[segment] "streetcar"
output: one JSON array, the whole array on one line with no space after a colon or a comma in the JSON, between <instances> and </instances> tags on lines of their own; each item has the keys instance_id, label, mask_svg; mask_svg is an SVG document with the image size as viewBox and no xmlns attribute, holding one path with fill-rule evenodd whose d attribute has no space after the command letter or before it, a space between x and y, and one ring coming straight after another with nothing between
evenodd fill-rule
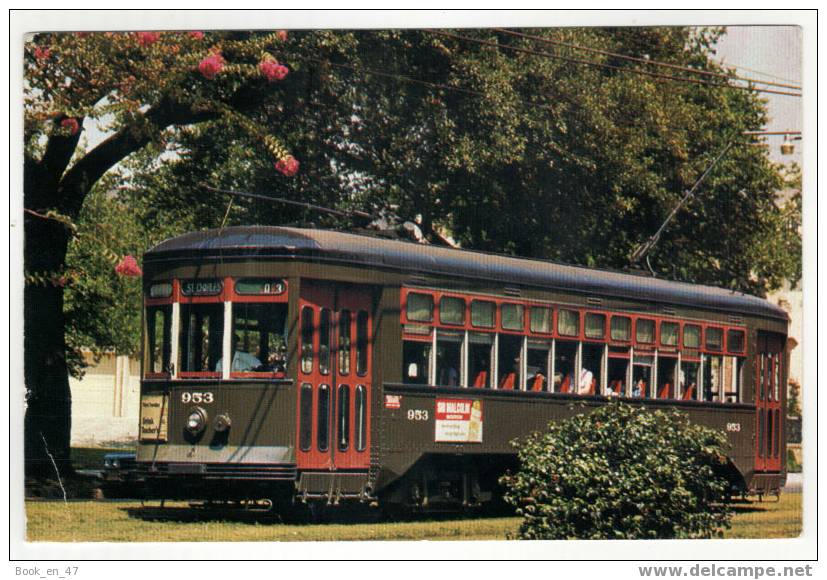
<instances>
[{"instance_id":1,"label":"streetcar","mask_svg":"<svg viewBox=\"0 0 827 580\"><path fill-rule=\"evenodd\" d=\"M363 233L271 226L241 226L186 234L160 243L144 255L144 332L137 469L146 482L146 497L211 502L271 501L278 506L356 502L421 509L450 509L480 506L499 498L498 477L518 466L513 441L558 420L619 400L653 409L680 409L694 421L726 432L730 445L727 475L735 492L777 494L786 480L784 415L787 375L787 313L764 299L728 290L620 272L421 244Z\"/></svg>"}]
</instances>

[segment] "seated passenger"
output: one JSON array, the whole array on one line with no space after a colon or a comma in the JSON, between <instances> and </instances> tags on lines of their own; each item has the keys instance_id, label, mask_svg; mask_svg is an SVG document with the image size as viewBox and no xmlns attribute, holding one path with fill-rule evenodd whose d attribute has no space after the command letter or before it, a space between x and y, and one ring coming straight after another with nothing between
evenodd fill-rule
<instances>
[{"instance_id":1,"label":"seated passenger","mask_svg":"<svg viewBox=\"0 0 827 580\"><path fill-rule=\"evenodd\" d=\"M632 394L633 397L646 397L646 381L641 378L633 385Z\"/></svg>"},{"instance_id":2,"label":"seated passenger","mask_svg":"<svg viewBox=\"0 0 827 580\"><path fill-rule=\"evenodd\" d=\"M239 338L238 334L233 336L233 347L234 353L231 368L231 372L249 372L258 369L262 364L258 358L249 353L237 349ZM223 357L217 361L215 372L223 372Z\"/></svg>"},{"instance_id":3,"label":"seated passenger","mask_svg":"<svg viewBox=\"0 0 827 580\"><path fill-rule=\"evenodd\" d=\"M594 388L593 380L594 378L593 373L584 367L581 369L580 378L578 385L578 389L577 393L580 395L588 395L593 394L593 386Z\"/></svg>"}]
</instances>

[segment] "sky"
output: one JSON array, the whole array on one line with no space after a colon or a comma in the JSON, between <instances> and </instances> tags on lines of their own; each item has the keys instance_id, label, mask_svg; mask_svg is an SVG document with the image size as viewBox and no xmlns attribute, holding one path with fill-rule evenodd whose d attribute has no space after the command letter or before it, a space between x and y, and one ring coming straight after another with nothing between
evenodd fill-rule
<instances>
[{"instance_id":1,"label":"sky","mask_svg":"<svg viewBox=\"0 0 827 580\"><path fill-rule=\"evenodd\" d=\"M737 73L741 76L802 86L802 41L800 28L793 26L733 26L727 28L727 34L718 42L716 59L730 67L741 67ZM765 96L768 100L769 121L766 127L766 131L802 131L803 119L802 98L770 94ZM768 137L770 145L770 156L773 161L786 163L793 161L801 165L803 141L796 141L794 155L782 156L779 149L784 137Z\"/></svg>"}]
</instances>

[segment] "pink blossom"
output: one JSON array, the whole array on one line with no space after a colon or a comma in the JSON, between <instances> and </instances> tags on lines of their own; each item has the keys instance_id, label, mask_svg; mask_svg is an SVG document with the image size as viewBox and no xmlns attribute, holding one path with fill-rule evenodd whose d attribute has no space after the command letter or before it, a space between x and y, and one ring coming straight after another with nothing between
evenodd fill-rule
<instances>
[{"instance_id":1,"label":"pink blossom","mask_svg":"<svg viewBox=\"0 0 827 580\"><path fill-rule=\"evenodd\" d=\"M74 34L78 37L85 37L90 35L92 33L90 32L75 32Z\"/></svg>"},{"instance_id":2,"label":"pink blossom","mask_svg":"<svg viewBox=\"0 0 827 580\"><path fill-rule=\"evenodd\" d=\"M70 117L71 118L66 118L61 121L60 126L64 128L68 129L71 135L76 135L80 129L80 126L78 120Z\"/></svg>"},{"instance_id":3,"label":"pink blossom","mask_svg":"<svg viewBox=\"0 0 827 580\"><path fill-rule=\"evenodd\" d=\"M259 70L270 82L283 80L287 75L289 71L287 67L278 63L275 59L268 59L261 61L259 65Z\"/></svg>"},{"instance_id":4,"label":"pink blossom","mask_svg":"<svg viewBox=\"0 0 827 580\"><path fill-rule=\"evenodd\" d=\"M212 80L224 67L226 63L220 53L214 53L205 58L199 63L198 68L199 72L206 78Z\"/></svg>"},{"instance_id":5,"label":"pink blossom","mask_svg":"<svg viewBox=\"0 0 827 580\"><path fill-rule=\"evenodd\" d=\"M115 272L120 275L128 277L137 277L142 275L142 270L138 265L134 257L130 255L125 255L121 261L115 266Z\"/></svg>"},{"instance_id":6,"label":"pink blossom","mask_svg":"<svg viewBox=\"0 0 827 580\"><path fill-rule=\"evenodd\" d=\"M275 163L275 169L284 175L290 177L294 175L298 172L299 168L299 162L291 154Z\"/></svg>"},{"instance_id":7,"label":"pink blossom","mask_svg":"<svg viewBox=\"0 0 827 580\"><path fill-rule=\"evenodd\" d=\"M49 58L50 54L50 49L47 47L41 47L39 46L35 48L34 53L35 58L39 63Z\"/></svg>"},{"instance_id":8,"label":"pink blossom","mask_svg":"<svg viewBox=\"0 0 827 580\"><path fill-rule=\"evenodd\" d=\"M204 32L202 31L191 31L188 33L190 37L196 40L202 40L204 37Z\"/></svg>"},{"instance_id":9,"label":"pink blossom","mask_svg":"<svg viewBox=\"0 0 827 580\"><path fill-rule=\"evenodd\" d=\"M277 30L277 35L280 41L286 41L288 37L288 32L285 30Z\"/></svg>"},{"instance_id":10,"label":"pink blossom","mask_svg":"<svg viewBox=\"0 0 827 580\"><path fill-rule=\"evenodd\" d=\"M136 34L139 44L144 47L148 47L159 40L161 36L160 32L137 32Z\"/></svg>"}]
</instances>

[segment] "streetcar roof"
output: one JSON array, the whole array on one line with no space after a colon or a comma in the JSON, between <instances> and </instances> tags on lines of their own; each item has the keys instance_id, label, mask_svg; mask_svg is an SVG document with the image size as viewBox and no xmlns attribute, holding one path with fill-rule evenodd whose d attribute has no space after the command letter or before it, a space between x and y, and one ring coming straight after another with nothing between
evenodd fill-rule
<instances>
[{"instance_id":1,"label":"streetcar roof","mask_svg":"<svg viewBox=\"0 0 827 580\"><path fill-rule=\"evenodd\" d=\"M189 233L163 241L145 254L145 262L150 263L171 258L187 257L200 259L242 257L291 259L302 258L325 263L340 263L393 269L414 273L468 278L611 297L658 302L788 320L788 315L782 308L756 296L716 287L667 280L615 271L575 266L548 261L437 246L329 230L266 226L237 226Z\"/></svg>"}]
</instances>

